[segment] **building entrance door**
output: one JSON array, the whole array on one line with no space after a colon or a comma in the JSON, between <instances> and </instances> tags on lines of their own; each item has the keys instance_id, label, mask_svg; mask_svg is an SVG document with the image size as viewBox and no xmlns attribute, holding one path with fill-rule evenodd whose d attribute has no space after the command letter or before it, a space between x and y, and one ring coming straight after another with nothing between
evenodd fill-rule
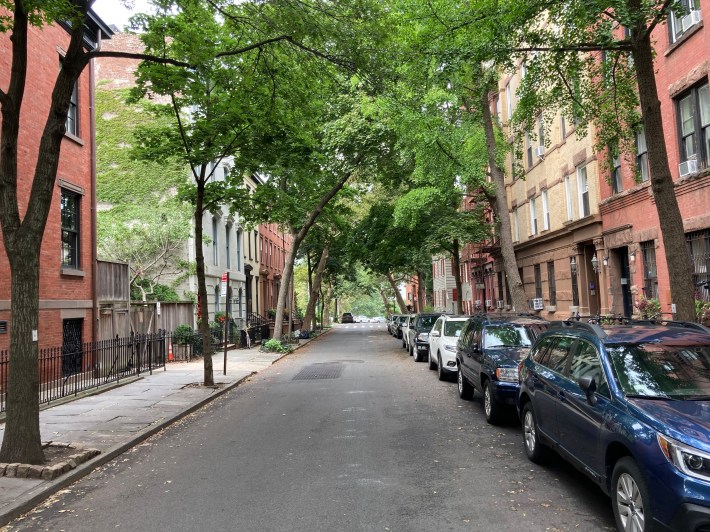
<instances>
[{"instance_id":1,"label":"building entrance door","mask_svg":"<svg viewBox=\"0 0 710 532\"><path fill-rule=\"evenodd\" d=\"M62 375L66 377L80 372L82 367L82 360L83 356L82 345L82 337L83 319L64 319L63 324L62 364Z\"/></svg>"},{"instance_id":2,"label":"building entrance door","mask_svg":"<svg viewBox=\"0 0 710 532\"><path fill-rule=\"evenodd\" d=\"M629 264L628 247L622 247L617 250L620 268L620 278L623 306L623 315L626 317L631 317L633 311L632 304L631 283L630 268Z\"/></svg>"}]
</instances>

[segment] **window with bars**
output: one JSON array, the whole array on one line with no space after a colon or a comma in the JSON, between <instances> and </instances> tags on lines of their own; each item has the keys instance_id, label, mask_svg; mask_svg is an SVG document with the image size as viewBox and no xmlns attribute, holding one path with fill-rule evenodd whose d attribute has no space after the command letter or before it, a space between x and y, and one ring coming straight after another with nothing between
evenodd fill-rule
<instances>
[{"instance_id":1,"label":"window with bars","mask_svg":"<svg viewBox=\"0 0 710 532\"><path fill-rule=\"evenodd\" d=\"M61 221L61 263L63 267L75 269L79 269L80 265L79 257L80 243L80 195L62 188L60 201Z\"/></svg>"},{"instance_id":2,"label":"window with bars","mask_svg":"<svg viewBox=\"0 0 710 532\"><path fill-rule=\"evenodd\" d=\"M695 286L695 298L710 302L710 229L706 229L686 234L686 238L693 270L693 279Z\"/></svg>"},{"instance_id":3,"label":"window with bars","mask_svg":"<svg viewBox=\"0 0 710 532\"><path fill-rule=\"evenodd\" d=\"M540 264L535 264L534 267L535 292L535 298L543 298L542 292L542 288L541 269Z\"/></svg>"},{"instance_id":4,"label":"window with bars","mask_svg":"<svg viewBox=\"0 0 710 532\"><path fill-rule=\"evenodd\" d=\"M652 240L641 243L641 248L644 272L644 285L643 289L646 297L655 299L658 298L658 286L656 260L655 247L655 242Z\"/></svg>"},{"instance_id":5,"label":"window with bars","mask_svg":"<svg viewBox=\"0 0 710 532\"><path fill-rule=\"evenodd\" d=\"M556 287L555 274L554 261L547 262L548 287L549 297L549 304L553 306L556 305Z\"/></svg>"}]
</instances>

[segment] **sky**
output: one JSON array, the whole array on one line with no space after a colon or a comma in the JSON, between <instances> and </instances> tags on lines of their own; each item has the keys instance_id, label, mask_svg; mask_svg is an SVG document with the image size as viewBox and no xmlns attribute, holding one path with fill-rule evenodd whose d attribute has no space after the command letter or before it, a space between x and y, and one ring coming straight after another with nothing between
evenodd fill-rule
<instances>
[{"instance_id":1,"label":"sky","mask_svg":"<svg viewBox=\"0 0 710 532\"><path fill-rule=\"evenodd\" d=\"M109 25L113 24L121 30L127 24L129 17L135 13L147 11L149 5L147 0L131 0L127 3L134 5L130 9L123 6L124 2L121 0L96 0L92 6L94 11L101 17L103 21Z\"/></svg>"}]
</instances>

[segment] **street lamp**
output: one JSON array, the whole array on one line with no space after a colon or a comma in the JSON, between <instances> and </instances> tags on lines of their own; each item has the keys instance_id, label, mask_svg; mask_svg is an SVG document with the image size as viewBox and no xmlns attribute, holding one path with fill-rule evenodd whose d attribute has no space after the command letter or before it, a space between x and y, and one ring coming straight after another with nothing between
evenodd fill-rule
<instances>
[{"instance_id":1,"label":"street lamp","mask_svg":"<svg viewBox=\"0 0 710 532\"><path fill-rule=\"evenodd\" d=\"M576 274L577 272L577 265L574 255L570 260L570 270L572 274Z\"/></svg>"},{"instance_id":2,"label":"street lamp","mask_svg":"<svg viewBox=\"0 0 710 532\"><path fill-rule=\"evenodd\" d=\"M591 260L592 268L595 274L599 272L599 262L596 256L596 254L594 254Z\"/></svg>"}]
</instances>

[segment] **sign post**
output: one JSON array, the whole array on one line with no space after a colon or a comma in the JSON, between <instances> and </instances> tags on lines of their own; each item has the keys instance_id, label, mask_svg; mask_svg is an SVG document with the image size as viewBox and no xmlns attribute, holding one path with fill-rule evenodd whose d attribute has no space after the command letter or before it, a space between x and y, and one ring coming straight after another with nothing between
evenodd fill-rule
<instances>
[{"instance_id":1,"label":"sign post","mask_svg":"<svg viewBox=\"0 0 710 532\"><path fill-rule=\"evenodd\" d=\"M228 332L229 322L229 307L227 299L228 295L229 276L229 272L224 272L221 277L221 296L225 298L225 308L224 331L224 351L223 370L223 374L226 375L227 369Z\"/></svg>"}]
</instances>

